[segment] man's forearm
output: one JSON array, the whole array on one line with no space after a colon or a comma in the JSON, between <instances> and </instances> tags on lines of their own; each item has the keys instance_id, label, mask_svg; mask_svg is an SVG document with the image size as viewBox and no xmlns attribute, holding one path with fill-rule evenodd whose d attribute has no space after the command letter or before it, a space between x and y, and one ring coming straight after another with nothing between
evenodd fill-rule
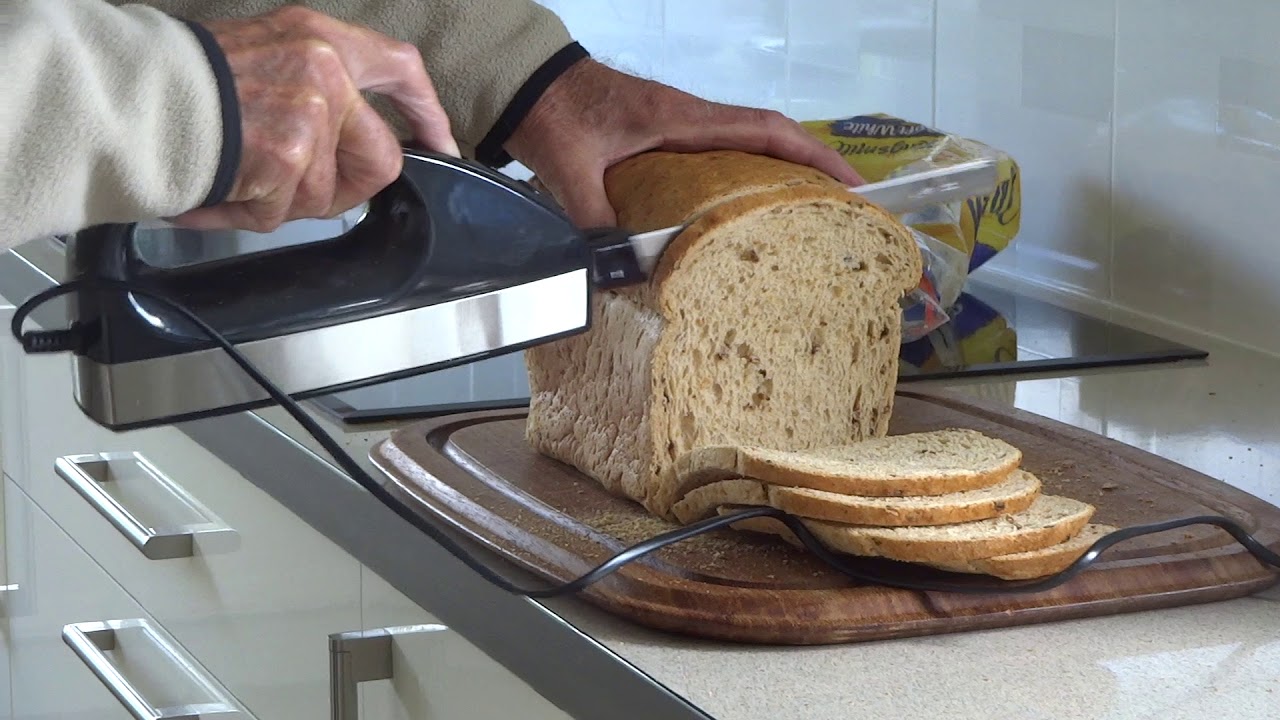
<instances>
[{"instance_id":1,"label":"man's forearm","mask_svg":"<svg viewBox=\"0 0 1280 720\"><path fill-rule=\"evenodd\" d=\"M508 161L501 146L549 84L570 65L587 54L575 44L557 15L529 0L288 0L131 0L144 3L177 17L196 20L257 15L287 4L302 5L416 45L420 50L464 154L499 165ZM389 105L371 96L371 103L389 120L403 139L409 136ZM109 0L118 5L125 0Z\"/></svg>"},{"instance_id":2,"label":"man's forearm","mask_svg":"<svg viewBox=\"0 0 1280 720\"><path fill-rule=\"evenodd\" d=\"M235 102L223 103L229 77L221 84L197 29L145 6L113 7L99 0L5 0L5 21L0 24L0 77L5 105L0 111L0 250L30 239L100 223L174 215L208 202L219 202L229 189L238 164L238 116L227 121L233 142L224 142L224 110L234 116Z\"/></svg>"}]
</instances>

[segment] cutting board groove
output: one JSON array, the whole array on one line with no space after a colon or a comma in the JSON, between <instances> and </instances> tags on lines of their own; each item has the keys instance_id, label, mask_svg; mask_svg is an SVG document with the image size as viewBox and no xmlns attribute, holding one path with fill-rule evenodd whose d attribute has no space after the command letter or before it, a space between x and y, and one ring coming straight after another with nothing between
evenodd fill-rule
<instances>
[{"instance_id":1,"label":"cutting board groove","mask_svg":"<svg viewBox=\"0 0 1280 720\"><path fill-rule=\"evenodd\" d=\"M1255 561L1222 530L1196 527L1133 540L1109 550L1095 567L1054 590L1030 595L926 593L855 584L779 539L725 530L672 547L626 568L584 592L582 597L610 612L656 629L723 640L777 644L845 643L1017 625L1217 601L1251 594L1274 584L1278 576ZM436 418L405 427L374 448L371 458L387 473L392 489L417 507L529 571L558 582L573 579L629 545L673 527L629 501L610 494L572 468L533 452L524 440L524 412L491 411ZM895 434L965 426L1008 441L1023 450L1025 468L1041 477L1046 491L1090 502L1098 508L1094 521L1121 526L1203 514L1224 514L1242 523L1266 545L1280 548L1280 508L1190 469L1104 437L1005 406L931 392L900 391L890 431ZM888 561L862 560L869 571L985 583L994 581Z\"/></svg>"}]
</instances>

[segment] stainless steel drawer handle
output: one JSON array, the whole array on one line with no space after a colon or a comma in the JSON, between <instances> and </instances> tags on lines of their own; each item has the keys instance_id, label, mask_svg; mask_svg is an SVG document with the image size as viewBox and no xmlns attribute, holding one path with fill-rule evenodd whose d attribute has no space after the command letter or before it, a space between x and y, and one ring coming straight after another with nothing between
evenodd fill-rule
<instances>
[{"instance_id":1,"label":"stainless steel drawer handle","mask_svg":"<svg viewBox=\"0 0 1280 720\"><path fill-rule=\"evenodd\" d=\"M392 647L394 637L405 635L447 631L446 626L431 624L333 634L329 637L330 667L331 720L358 720L358 684L378 680L389 680L393 678Z\"/></svg>"},{"instance_id":2,"label":"stainless steel drawer handle","mask_svg":"<svg viewBox=\"0 0 1280 720\"><path fill-rule=\"evenodd\" d=\"M55 461L56 472L132 543L148 559L155 560L193 557L196 538L200 536L203 550L205 544L220 551L235 545L239 537L211 512L138 453L124 452L64 456ZM116 496L131 494L139 498L139 506L132 511Z\"/></svg>"},{"instance_id":3,"label":"stainless steel drawer handle","mask_svg":"<svg viewBox=\"0 0 1280 720\"><path fill-rule=\"evenodd\" d=\"M136 720L189 720L251 718L246 709L231 697L229 693L201 671L195 662L159 627L144 618L67 625L61 633L65 642ZM120 635L127 633L132 641L136 635L160 652L165 662L173 665L182 675L180 680L201 696L199 701L192 703L158 705L147 700L139 687L129 681L122 670L108 657L108 653L116 649Z\"/></svg>"}]
</instances>

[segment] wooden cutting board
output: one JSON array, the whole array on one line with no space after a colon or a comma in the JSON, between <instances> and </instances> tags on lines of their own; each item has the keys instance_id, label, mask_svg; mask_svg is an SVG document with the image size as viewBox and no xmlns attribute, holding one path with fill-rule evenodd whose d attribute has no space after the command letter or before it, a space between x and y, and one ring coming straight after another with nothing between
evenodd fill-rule
<instances>
[{"instance_id":1,"label":"wooden cutting board","mask_svg":"<svg viewBox=\"0 0 1280 720\"><path fill-rule=\"evenodd\" d=\"M780 539L725 530L685 542L629 566L587 590L582 597L608 611L652 628L722 640L776 644L844 643L1009 626L1215 601L1252 594L1275 583L1278 576L1255 561L1224 532L1212 527L1194 527L1130 541L1110 549L1094 567L1054 590L1030 595L977 595L918 592L855 584ZM524 441L524 412L489 411L439 418L402 428L373 450L372 459L390 476L391 487L423 509L520 566L552 580L565 581L581 575L627 546L673 527L629 501L611 495L572 468L534 453ZM1225 514L1242 523L1264 544L1280 548L1280 508L1204 475L1123 444L1021 411L942 394L900 391L890 432L894 434L966 426L1007 441L1024 451L1024 467L1041 477L1047 493L1067 495L1096 505L1095 521L1120 526L1206 514ZM906 564L865 560L868 570L957 580L966 578Z\"/></svg>"}]
</instances>

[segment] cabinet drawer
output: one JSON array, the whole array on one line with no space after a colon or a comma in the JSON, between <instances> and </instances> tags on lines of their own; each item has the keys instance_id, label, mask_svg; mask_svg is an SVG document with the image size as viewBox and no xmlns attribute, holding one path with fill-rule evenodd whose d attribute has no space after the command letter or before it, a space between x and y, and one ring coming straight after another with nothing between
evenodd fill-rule
<instances>
[{"instance_id":1,"label":"cabinet drawer","mask_svg":"<svg viewBox=\"0 0 1280 720\"><path fill-rule=\"evenodd\" d=\"M17 478L25 474L25 452L26 442L25 423L22 416L24 404L23 350L9 332L2 332L0 336L0 461L4 474ZM14 308L4 304L0 298L0 327L7 329L11 320Z\"/></svg>"},{"instance_id":2,"label":"cabinet drawer","mask_svg":"<svg viewBox=\"0 0 1280 720\"><path fill-rule=\"evenodd\" d=\"M75 720L128 720L134 716L123 703L131 696L136 707L168 708L203 705L210 718L217 709L226 720L251 718L243 706L188 652L165 635L164 630L31 501L12 482L4 489L8 495L5 522L6 547L23 562L15 562L15 589L3 600L8 617L12 668L12 708L15 717Z\"/></svg>"},{"instance_id":3,"label":"cabinet drawer","mask_svg":"<svg viewBox=\"0 0 1280 720\"><path fill-rule=\"evenodd\" d=\"M532 689L527 683L454 631L437 623L434 618L373 572L365 569L363 579L365 631L334 638L334 653L347 652L347 677L360 678L361 672L379 665L386 672L374 673L374 679L361 683L351 695L359 697L359 716L365 720L449 720L453 718L521 718L525 720L567 720L571 717ZM341 698L343 674L339 671L335 676L334 690ZM358 720L349 711L340 720ZM335 659L334 668L343 668L343 663Z\"/></svg>"},{"instance_id":4,"label":"cabinet drawer","mask_svg":"<svg viewBox=\"0 0 1280 720\"><path fill-rule=\"evenodd\" d=\"M48 398L39 412L31 411L28 489L37 503L116 580L259 716L285 720L324 717L328 711L328 635L359 626L359 563L208 451L174 428L162 427L115 434L83 417L70 395L69 365L37 356L28 364L29 387L44 388Z\"/></svg>"}]
</instances>

